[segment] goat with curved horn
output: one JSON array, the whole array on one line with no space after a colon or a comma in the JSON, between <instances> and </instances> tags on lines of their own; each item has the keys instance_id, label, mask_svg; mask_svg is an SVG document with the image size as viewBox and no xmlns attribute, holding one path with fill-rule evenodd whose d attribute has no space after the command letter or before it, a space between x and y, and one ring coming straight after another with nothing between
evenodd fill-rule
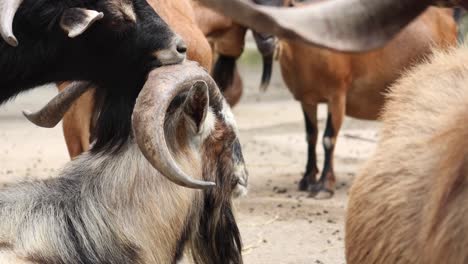
<instances>
[{"instance_id":1,"label":"goat with curved horn","mask_svg":"<svg viewBox=\"0 0 468 264\"><path fill-rule=\"evenodd\" d=\"M223 97L215 82L204 69L193 62L188 62L182 65L167 66L155 69L149 75L146 83L137 98L132 117L133 130L138 146L145 157L152 165L156 169L171 181L181 186L197 189L203 189L215 186L215 183L196 180L186 174L175 161L167 145L164 130L164 124L168 107L174 98L179 94L188 90L193 86L206 86L210 94L210 98L217 101L213 103L222 104ZM75 82L54 98L40 110L34 113L24 112L28 120L41 127L53 127L60 121L73 102L89 89L90 82Z\"/></svg>"},{"instance_id":2,"label":"goat with curved horn","mask_svg":"<svg viewBox=\"0 0 468 264\"><path fill-rule=\"evenodd\" d=\"M136 102L132 117L132 121L133 129L138 146L145 157L152 165L170 180L179 185L191 188L202 189L214 186L216 183L197 180L192 178L182 171L173 158L168 148L166 141L166 137L163 129L167 110L170 104L175 97L182 92L186 91L194 85L202 85L207 86L211 95L219 94L219 96L210 96L210 98L223 98L214 81L205 70L198 66L194 67L196 63L190 62L180 65L176 65L158 68L152 71L149 75L148 80L139 95Z\"/></svg>"},{"instance_id":3,"label":"goat with curved horn","mask_svg":"<svg viewBox=\"0 0 468 264\"><path fill-rule=\"evenodd\" d=\"M259 32L268 33L284 38L300 39L310 44L341 51L358 52L374 49L382 46L417 16L422 13L428 5L432 4L433 0L333 0L321 1L303 8L284 8L261 6L242 0L198 0L204 4L230 17L235 21Z\"/></svg>"},{"instance_id":4,"label":"goat with curved horn","mask_svg":"<svg viewBox=\"0 0 468 264\"><path fill-rule=\"evenodd\" d=\"M15 47L19 44L17 40L13 33L13 20L16 12L23 0L2 0L0 3L0 33L3 39L10 45Z\"/></svg>"},{"instance_id":5,"label":"goat with curved horn","mask_svg":"<svg viewBox=\"0 0 468 264\"><path fill-rule=\"evenodd\" d=\"M85 92L90 88L90 82L74 82L68 86L65 90L54 97L48 104L38 111L33 113L24 109L23 115L31 122L38 126L46 128L50 128L54 127L58 124L65 114L76 100Z\"/></svg>"}]
</instances>

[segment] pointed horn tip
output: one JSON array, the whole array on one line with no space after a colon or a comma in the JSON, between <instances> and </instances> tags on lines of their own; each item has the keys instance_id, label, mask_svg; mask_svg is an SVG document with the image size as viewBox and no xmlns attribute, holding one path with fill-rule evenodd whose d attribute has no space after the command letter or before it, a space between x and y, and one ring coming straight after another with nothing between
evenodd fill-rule
<instances>
[{"instance_id":1,"label":"pointed horn tip","mask_svg":"<svg viewBox=\"0 0 468 264\"><path fill-rule=\"evenodd\" d=\"M56 124L47 123L41 122L37 120L36 119L34 113L28 110L23 110L22 113L25 118L26 116L26 119L35 125L40 127L47 128L51 128L55 127Z\"/></svg>"},{"instance_id":2,"label":"pointed horn tip","mask_svg":"<svg viewBox=\"0 0 468 264\"><path fill-rule=\"evenodd\" d=\"M11 35L9 36L8 36L5 38L4 39L9 45L13 47L17 47L18 46L18 42L15 36Z\"/></svg>"},{"instance_id":3,"label":"pointed horn tip","mask_svg":"<svg viewBox=\"0 0 468 264\"><path fill-rule=\"evenodd\" d=\"M27 110L23 110L22 113L25 118L29 121L35 125L39 126L38 125L38 124L35 119L34 120L33 113L31 111Z\"/></svg>"},{"instance_id":4,"label":"pointed horn tip","mask_svg":"<svg viewBox=\"0 0 468 264\"><path fill-rule=\"evenodd\" d=\"M23 116L24 116L29 120L31 113L32 115L31 111L27 110L23 110L22 112Z\"/></svg>"},{"instance_id":5,"label":"pointed horn tip","mask_svg":"<svg viewBox=\"0 0 468 264\"><path fill-rule=\"evenodd\" d=\"M216 187L216 183L215 182L205 181L194 181L193 184L193 186L186 186L186 187L195 189L199 189L203 190L208 189L215 187Z\"/></svg>"}]
</instances>

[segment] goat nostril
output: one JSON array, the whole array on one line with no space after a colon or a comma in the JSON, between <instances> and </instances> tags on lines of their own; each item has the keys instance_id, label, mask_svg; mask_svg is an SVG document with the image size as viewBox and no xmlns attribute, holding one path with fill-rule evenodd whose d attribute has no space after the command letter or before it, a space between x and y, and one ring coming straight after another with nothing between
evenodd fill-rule
<instances>
[{"instance_id":1,"label":"goat nostril","mask_svg":"<svg viewBox=\"0 0 468 264\"><path fill-rule=\"evenodd\" d=\"M177 43L176 46L176 48L177 52L183 54L187 52L187 47L184 41L180 39Z\"/></svg>"},{"instance_id":2,"label":"goat nostril","mask_svg":"<svg viewBox=\"0 0 468 264\"><path fill-rule=\"evenodd\" d=\"M187 45L186 47L185 43L181 43L183 44L177 45L177 52L182 53L186 53L187 49Z\"/></svg>"}]
</instances>

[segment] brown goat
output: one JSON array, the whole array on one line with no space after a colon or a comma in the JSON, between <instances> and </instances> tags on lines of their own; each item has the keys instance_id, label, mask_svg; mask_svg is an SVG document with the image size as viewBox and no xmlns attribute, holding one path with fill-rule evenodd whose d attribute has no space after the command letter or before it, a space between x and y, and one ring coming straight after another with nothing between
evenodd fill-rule
<instances>
[{"instance_id":1,"label":"brown goat","mask_svg":"<svg viewBox=\"0 0 468 264\"><path fill-rule=\"evenodd\" d=\"M438 8L429 8L383 48L362 54L348 54L310 46L299 41L281 39L279 42L280 48L279 58L282 74L286 84L296 99L301 103L305 118L308 148L308 156L306 169L303 177L299 184L299 190L311 190L311 196L323 198L332 196L335 188L335 177L333 167L333 154L337 137L345 115L363 119L373 120L378 117L384 103L384 94L389 85L396 80L404 69L416 63L429 54L432 46L438 47L456 44L456 25L449 11ZM317 113L317 104L325 101L328 105L328 115L323 140L323 144L325 152L324 166L319 181L315 180L318 172L316 157L316 146L318 134Z\"/></svg>"},{"instance_id":2,"label":"brown goat","mask_svg":"<svg viewBox=\"0 0 468 264\"><path fill-rule=\"evenodd\" d=\"M417 66L409 72L391 88L383 115L383 126L376 152L366 164L351 188L346 223L346 256L348 264L411 263L437 264L442 263L459 264L468 263L468 207L465 203L468 199L468 129L467 125L468 99L468 48L464 47L446 52L436 52L428 63Z\"/></svg>"}]
</instances>

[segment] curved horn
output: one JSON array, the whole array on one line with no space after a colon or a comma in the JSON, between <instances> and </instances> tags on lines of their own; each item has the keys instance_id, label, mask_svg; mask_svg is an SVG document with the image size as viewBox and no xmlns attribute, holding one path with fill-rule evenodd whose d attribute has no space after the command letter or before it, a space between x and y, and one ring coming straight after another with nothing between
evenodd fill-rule
<instances>
[{"instance_id":1,"label":"curved horn","mask_svg":"<svg viewBox=\"0 0 468 264\"><path fill-rule=\"evenodd\" d=\"M377 48L382 46L417 16L424 11L427 6L433 2L432 0L329 0L294 8L284 8L261 6L253 4L244 0L198 0L204 4L230 17L235 21L259 32L269 33L283 38L300 39L310 44L342 51L359 52Z\"/></svg>"},{"instance_id":2,"label":"curved horn","mask_svg":"<svg viewBox=\"0 0 468 264\"><path fill-rule=\"evenodd\" d=\"M76 100L85 92L90 88L91 84L88 82L74 82L65 89L48 102L49 103L37 112L32 113L26 110L23 111L23 115L31 122L38 126L47 128L51 128L57 125L74 102Z\"/></svg>"},{"instance_id":3,"label":"curved horn","mask_svg":"<svg viewBox=\"0 0 468 264\"><path fill-rule=\"evenodd\" d=\"M10 45L15 47L19 44L17 40L13 33L13 20L16 12L23 0L2 0L0 3L0 33L3 39Z\"/></svg>"},{"instance_id":4,"label":"curved horn","mask_svg":"<svg viewBox=\"0 0 468 264\"><path fill-rule=\"evenodd\" d=\"M210 92L210 100L219 100L215 97L223 98L213 80L206 71L193 62L188 62L180 65L174 65L157 68L150 73L147 81L137 98L132 117L132 124L137 144L145 157L152 165L156 169L162 173L166 178L175 183L182 186L197 189L204 189L210 187L215 186L215 182L207 182L194 179L187 175L178 165L175 161L167 145L164 130L167 109L174 98L183 91L187 91L191 86L198 82L202 81L206 83Z\"/></svg>"},{"instance_id":5,"label":"curved horn","mask_svg":"<svg viewBox=\"0 0 468 264\"><path fill-rule=\"evenodd\" d=\"M275 51L276 45L276 39L274 36L262 34L257 32L253 31L253 35L258 49L261 54L262 54L263 68L260 87L260 91L266 91L270 83L271 79L273 64L273 56Z\"/></svg>"}]
</instances>

